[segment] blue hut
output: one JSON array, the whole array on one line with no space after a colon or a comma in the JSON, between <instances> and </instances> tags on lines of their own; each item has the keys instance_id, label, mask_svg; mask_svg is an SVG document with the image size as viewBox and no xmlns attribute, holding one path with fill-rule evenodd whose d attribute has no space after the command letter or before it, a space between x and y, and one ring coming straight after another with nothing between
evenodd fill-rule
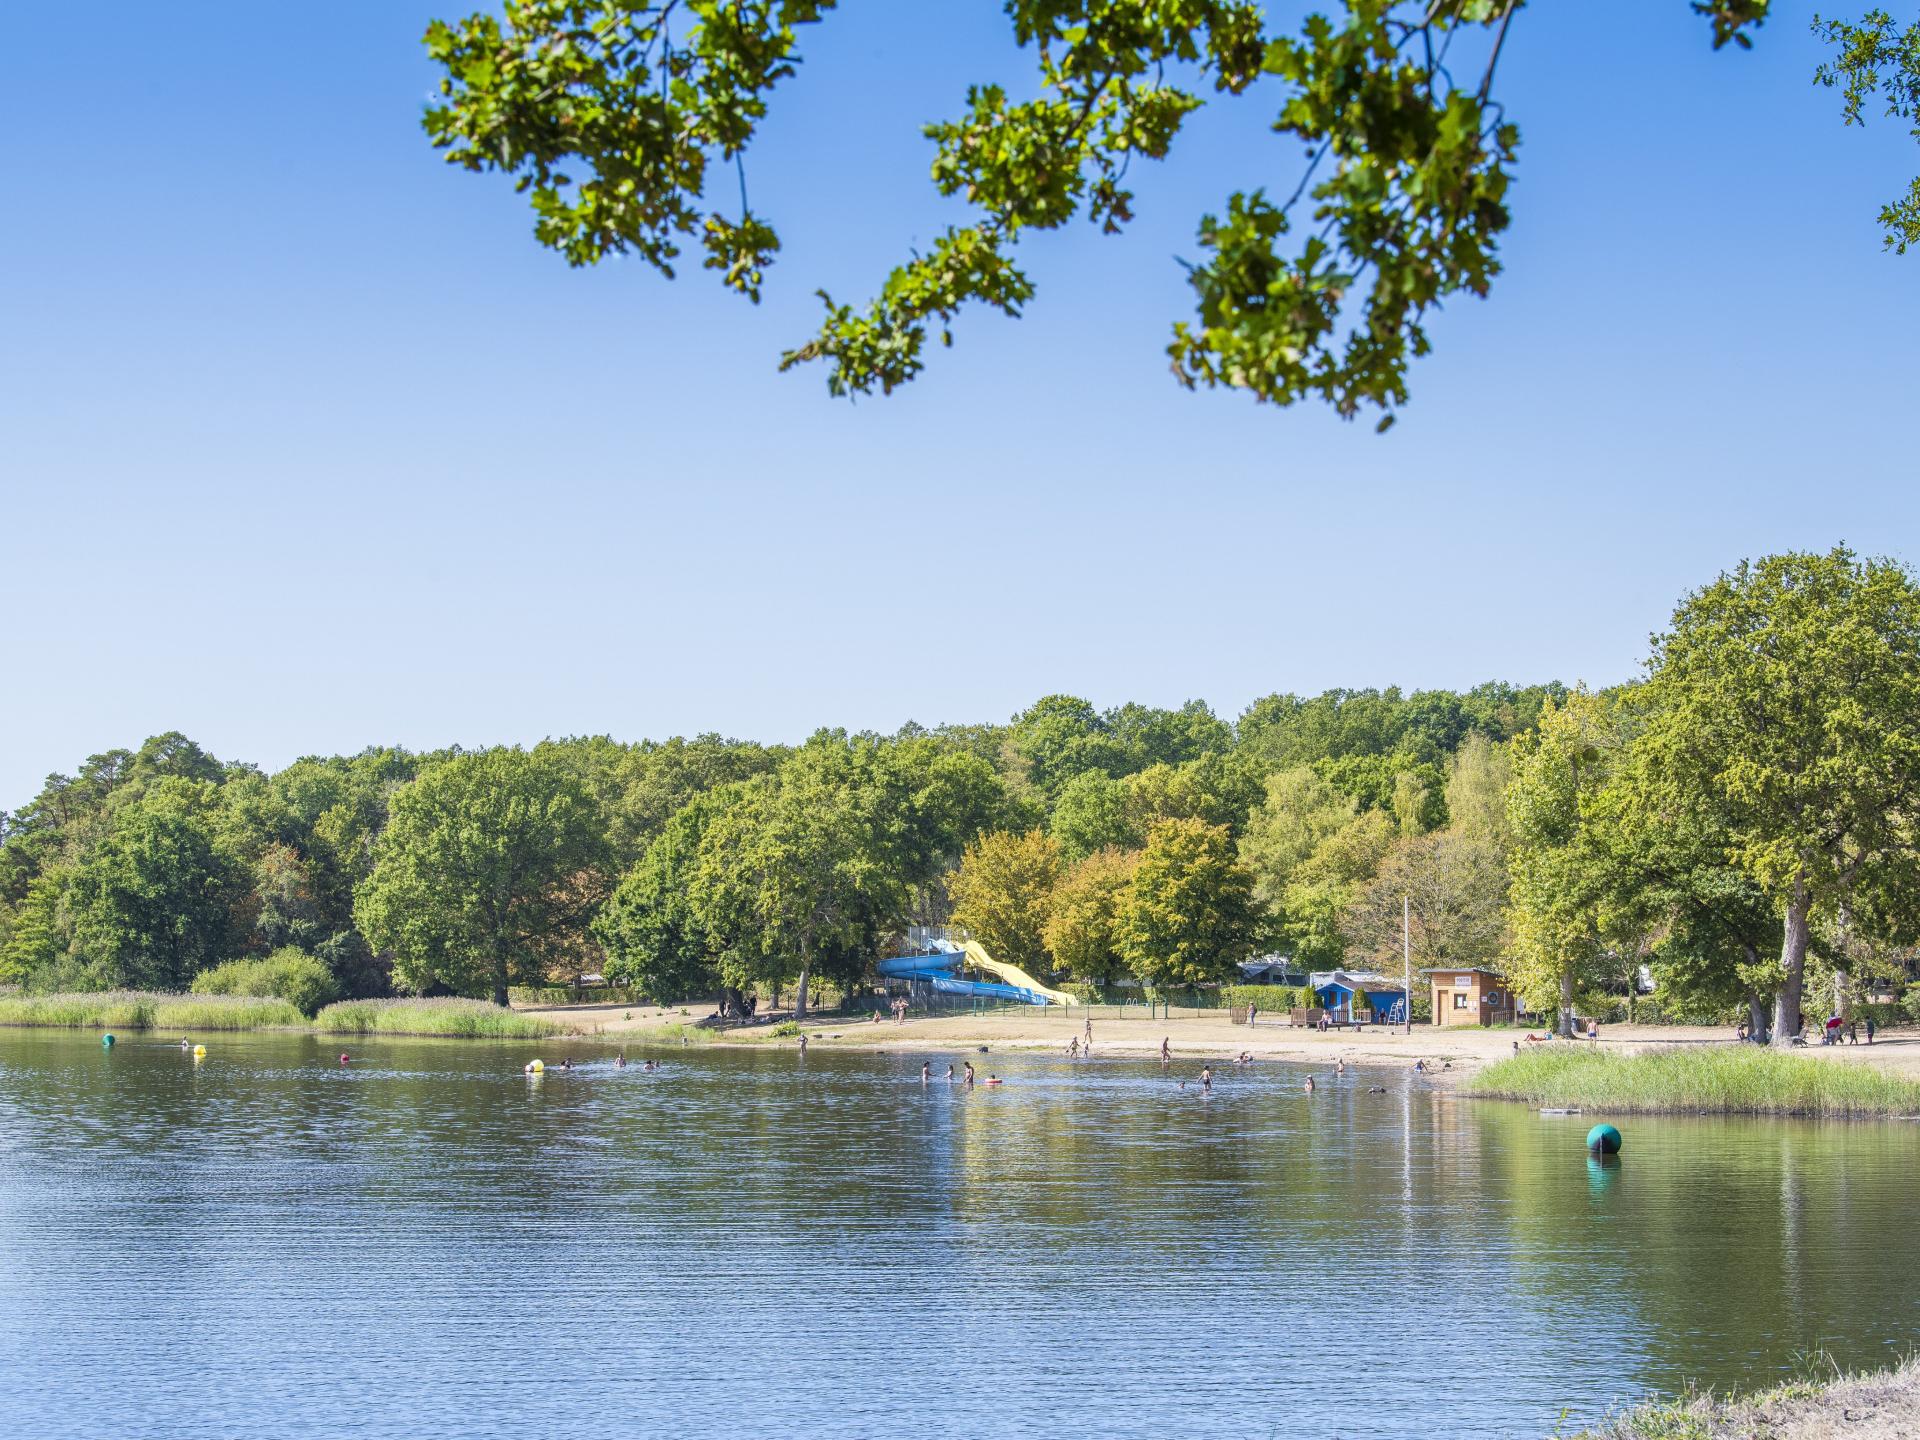
<instances>
[{"instance_id":1,"label":"blue hut","mask_svg":"<svg viewBox=\"0 0 1920 1440\"><path fill-rule=\"evenodd\" d=\"M1406 1018L1406 990L1378 973L1337 970L1330 972L1314 972L1311 983L1322 1007L1334 1023L1374 1022L1397 1023Z\"/></svg>"}]
</instances>

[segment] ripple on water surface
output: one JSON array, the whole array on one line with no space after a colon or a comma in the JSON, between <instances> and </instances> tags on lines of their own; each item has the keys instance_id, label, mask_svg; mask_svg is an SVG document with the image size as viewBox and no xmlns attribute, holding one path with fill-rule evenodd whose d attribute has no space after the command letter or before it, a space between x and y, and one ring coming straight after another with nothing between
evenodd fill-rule
<instances>
[{"instance_id":1,"label":"ripple on water surface","mask_svg":"<svg viewBox=\"0 0 1920 1440\"><path fill-rule=\"evenodd\" d=\"M574 1069L524 1077L525 1045L363 1040L343 1069L335 1045L306 1037L225 1037L201 1064L160 1042L14 1031L0 1042L0 1415L33 1417L38 1437L125 1433L444 1436L596 1433L1016 1436L1545 1434L1568 1405L1582 1417L1654 1388L1751 1382L1822 1346L1847 1365L1887 1360L1916 1334L1918 1127L1637 1119L1617 1167L1588 1166L1581 1121L1449 1099L1399 1071L1326 1076L1310 1098L1296 1066L1219 1067L1211 1097L1149 1063L993 1054L1005 1087L967 1089L917 1077L921 1057L671 1048L653 1074L580 1043Z\"/></svg>"}]
</instances>

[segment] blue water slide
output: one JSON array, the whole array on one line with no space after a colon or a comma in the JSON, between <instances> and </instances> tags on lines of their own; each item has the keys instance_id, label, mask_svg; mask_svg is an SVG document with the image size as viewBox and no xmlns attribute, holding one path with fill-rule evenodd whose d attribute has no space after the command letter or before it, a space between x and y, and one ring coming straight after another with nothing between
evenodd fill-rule
<instances>
[{"instance_id":1,"label":"blue water slide","mask_svg":"<svg viewBox=\"0 0 1920 1440\"><path fill-rule=\"evenodd\" d=\"M881 975L890 978L927 981L940 993L1045 1006L1050 1002L1046 997L1024 987L1004 983L971 981L960 978L955 974L965 957L961 951L934 951L920 954L889 958L878 962L876 968Z\"/></svg>"}]
</instances>

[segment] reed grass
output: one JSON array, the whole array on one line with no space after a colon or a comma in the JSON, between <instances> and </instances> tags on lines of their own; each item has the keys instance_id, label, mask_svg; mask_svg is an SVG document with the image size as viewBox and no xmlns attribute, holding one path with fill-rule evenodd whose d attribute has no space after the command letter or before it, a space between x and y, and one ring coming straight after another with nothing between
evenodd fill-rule
<instances>
[{"instance_id":1,"label":"reed grass","mask_svg":"<svg viewBox=\"0 0 1920 1440\"><path fill-rule=\"evenodd\" d=\"M305 1027L305 1017L290 1003L282 999L244 996L179 995L155 992L111 991L0 997L0 1025L127 1030L235 1031L285 1027Z\"/></svg>"},{"instance_id":2,"label":"reed grass","mask_svg":"<svg viewBox=\"0 0 1920 1440\"><path fill-rule=\"evenodd\" d=\"M1466 1083L1467 1094L1614 1113L1708 1113L1845 1118L1920 1114L1920 1085L1865 1063L1782 1054L1755 1046L1730 1044L1619 1055L1571 1042L1555 1044L1492 1064Z\"/></svg>"},{"instance_id":3,"label":"reed grass","mask_svg":"<svg viewBox=\"0 0 1920 1440\"><path fill-rule=\"evenodd\" d=\"M314 1019L314 1028L322 1033L367 1035L371 1034L469 1038L534 1039L567 1033L567 1027L540 1018L520 1014L484 1001L459 998L345 1000L322 1008Z\"/></svg>"}]
</instances>

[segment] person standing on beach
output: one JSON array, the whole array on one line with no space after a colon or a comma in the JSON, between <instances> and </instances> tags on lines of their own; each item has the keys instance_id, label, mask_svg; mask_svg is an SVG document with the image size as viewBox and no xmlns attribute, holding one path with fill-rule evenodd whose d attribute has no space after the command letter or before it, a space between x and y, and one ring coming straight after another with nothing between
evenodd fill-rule
<instances>
[{"instance_id":1,"label":"person standing on beach","mask_svg":"<svg viewBox=\"0 0 1920 1440\"><path fill-rule=\"evenodd\" d=\"M1163 1037L1160 1053L1161 1062L1164 1068L1170 1065L1170 1037Z\"/></svg>"},{"instance_id":2,"label":"person standing on beach","mask_svg":"<svg viewBox=\"0 0 1920 1440\"><path fill-rule=\"evenodd\" d=\"M1079 1041L1077 1036L1070 1038L1068 1053L1070 1059L1077 1058L1079 1053Z\"/></svg>"},{"instance_id":3,"label":"person standing on beach","mask_svg":"<svg viewBox=\"0 0 1920 1440\"><path fill-rule=\"evenodd\" d=\"M1092 1028L1090 1013L1084 1023L1084 1041L1083 1048L1090 1056L1092 1043Z\"/></svg>"}]
</instances>

